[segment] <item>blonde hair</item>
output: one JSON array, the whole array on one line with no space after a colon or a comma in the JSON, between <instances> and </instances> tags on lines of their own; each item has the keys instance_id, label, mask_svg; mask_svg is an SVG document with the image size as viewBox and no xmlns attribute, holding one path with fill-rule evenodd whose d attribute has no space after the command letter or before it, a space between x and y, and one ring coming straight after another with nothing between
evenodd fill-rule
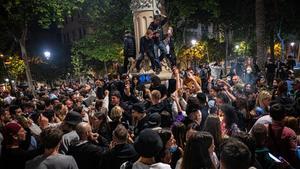
<instances>
[{"instance_id":1,"label":"blonde hair","mask_svg":"<svg viewBox=\"0 0 300 169\"><path fill-rule=\"evenodd\" d=\"M161 99L161 95L160 91L156 90L153 90L151 93L151 97L154 99L158 100Z\"/></svg>"},{"instance_id":2,"label":"blonde hair","mask_svg":"<svg viewBox=\"0 0 300 169\"><path fill-rule=\"evenodd\" d=\"M154 32L150 29L147 29L146 34L145 32L145 36L147 36L153 33Z\"/></svg>"},{"instance_id":3,"label":"blonde hair","mask_svg":"<svg viewBox=\"0 0 300 169\"><path fill-rule=\"evenodd\" d=\"M268 98L271 99L272 97L272 96L268 91L264 90L260 92L257 98L256 103L257 106L261 106L263 101L264 100Z\"/></svg>"},{"instance_id":4,"label":"blonde hair","mask_svg":"<svg viewBox=\"0 0 300 169\"><path fill-rule=\"evenodd\" d=\"M113 107L110 114L110 119L111 117L112 121L120 121L122 117L122 115L124 111L120 106L116 106L114 107Z\"/></svg>"}]
</instances>

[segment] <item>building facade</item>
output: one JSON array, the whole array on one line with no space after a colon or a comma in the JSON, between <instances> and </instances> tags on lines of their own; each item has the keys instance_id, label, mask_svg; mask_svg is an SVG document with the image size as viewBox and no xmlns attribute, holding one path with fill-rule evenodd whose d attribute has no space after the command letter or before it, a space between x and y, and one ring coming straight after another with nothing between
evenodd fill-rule
<instances>
[{"instance_id":1,"label":"building facade","mask_svg":"<svg viewBox=\"0 0 300 169\"><path fill-rule=\"evenodd\" d=\"M63 27L61 31L61 39L64 45L70 45L75 41L82 39L85 35L93 33L94 31L91 25L91 23L88 17L82 14L82 12L78 11L71 16L72 17L67 17L66 15Z\"/></svg>"}]
</instances>

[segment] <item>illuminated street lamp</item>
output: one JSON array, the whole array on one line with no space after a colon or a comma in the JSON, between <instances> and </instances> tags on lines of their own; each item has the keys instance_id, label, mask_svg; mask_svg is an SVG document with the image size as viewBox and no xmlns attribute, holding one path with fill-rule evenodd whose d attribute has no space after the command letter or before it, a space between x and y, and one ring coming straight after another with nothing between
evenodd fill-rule
<instances>
[{"instance_id":1,"label":"illuminated street lamp","mask_svg":"<svg viewBox=\"0 0 300 169\"><path fill-rule=\"evenodd\" d=\"M7 82L8 84L9 80L7 77L5 80L4 78L5 82Z\"/></svg>"},{"instance_id":2,"label":"illuminated street lamp","mask_svg":"<svg viewBox=\"0 0 300 169\"><path fill-rule=\"evenodd\" d=\"M48 51L45 51L44 54L45 57L48 61L50 59L51 55L52 54Z\"/></svg>"},{"instance_id":3,"label":"illuminated street lamp","mask_svg":"<svg viewBox=\"0 0 300 169\"><path fill-rule=\"evenodd\" d=\"M295 42L292 42L290 44L293 48L295 44Z\"/></svg>"},{"instance_id":4,"label":"illuminated street lamp","mask_svg":"<svg viewBox=\"0 0 300 169\"><path fill-rule=\"evenodd\" d=\"M192 41L191 39L191 43L194 47L197 43L197 42L194 38Z\"/></svg>"},{"instance_id":5,"label":"illuminated street lamp","mask_svg":"<svg viewBox=\"0 0 300 169\"><path fill-rule=\"evenodd\" d=\"M239 45L235 45L235 49L237 50L241 47Z\"/></svg>"}]
</instances>

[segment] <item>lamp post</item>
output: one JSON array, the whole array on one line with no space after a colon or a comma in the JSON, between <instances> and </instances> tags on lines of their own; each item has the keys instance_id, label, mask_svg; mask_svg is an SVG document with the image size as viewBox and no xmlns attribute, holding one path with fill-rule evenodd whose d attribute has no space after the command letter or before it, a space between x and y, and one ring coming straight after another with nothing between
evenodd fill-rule
<instances>
[{"instance_id":1,"label":"lamp post","mask_svg":"<svg viewBox=\"0 0 300 169\"><path fill-rule=\"evenodd\" d=\"M295 57L295 49L294 51L295 42L291 42L290 44L291 46L293 57L294 59Z\"/></svg>"},{"instance_id":2,"label":"lamp post","mask_svg":"<svg viewBox=\"0 0 300 169\"><path fill-rule=\"evenodd\" d=\"M47 51L46 52L45 50L44 55L47 60L49 60L51 56L51 52Z\"/></svg>"}]
</instances>

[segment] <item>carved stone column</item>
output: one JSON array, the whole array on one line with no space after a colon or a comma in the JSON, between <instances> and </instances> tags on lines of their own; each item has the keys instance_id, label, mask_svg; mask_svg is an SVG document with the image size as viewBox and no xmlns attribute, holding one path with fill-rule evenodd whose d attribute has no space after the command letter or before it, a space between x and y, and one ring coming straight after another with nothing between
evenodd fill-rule
<instances>
[{"instance_id":1,"label":"carved stone column","mask_svg":"<svg viewBox=\"0 0 300 169\"><path fill-rule=\"evenodd\" d=\"M134 32L135 36L137 53L139 53L140 45L140 38L146 34L147 29L152 21L155 14L160 14L160 11L158 7L160 3L159 0L132 0L131 3L131 9L133 13Z\"/></svg>"}]
</instances>

